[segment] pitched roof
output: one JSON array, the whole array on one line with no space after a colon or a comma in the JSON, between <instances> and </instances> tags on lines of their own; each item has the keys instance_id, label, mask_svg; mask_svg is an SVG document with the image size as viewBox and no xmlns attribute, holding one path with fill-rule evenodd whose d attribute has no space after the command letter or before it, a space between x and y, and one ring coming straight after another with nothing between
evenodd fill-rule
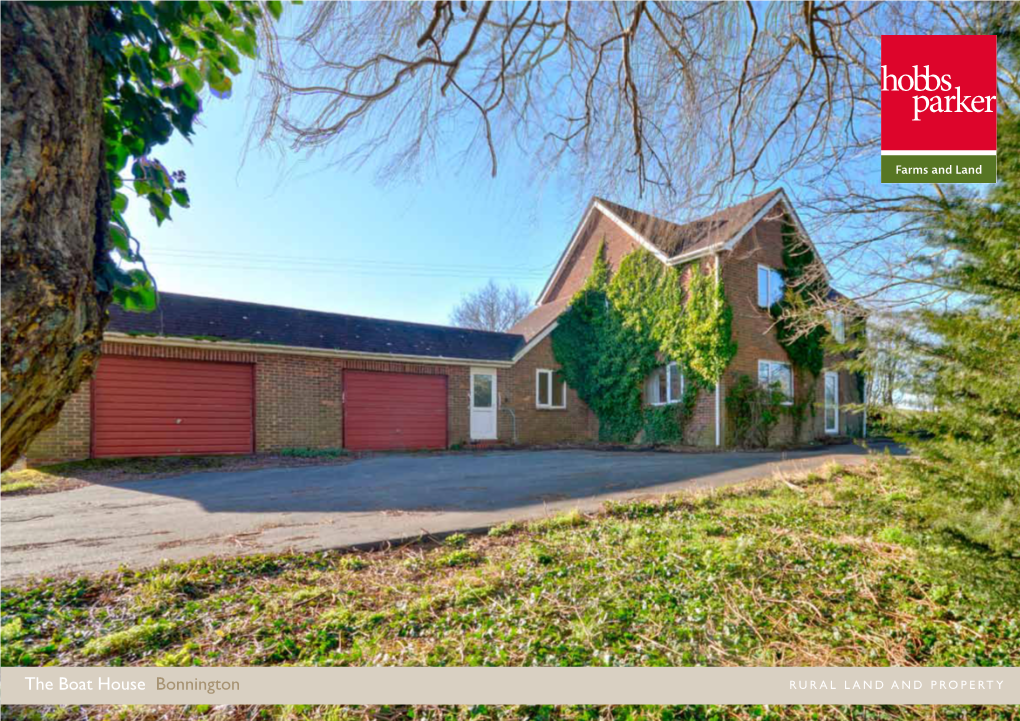
<instances>
[{"instance_id":1,"label":"pitched roof","mask_svg":"<svg viewBox=\"0 0 1020 721\"><path fill-rule=\"evenodd\" d=\"M160 293L160 308L150 313L134 313L112 306L107 330L121 333L207 339L332 350L470 360L509 361L525 341L519 334L482 331L339 314L173 293Z\"/></svg>"},{"instance_id":2,"label":"pitched roof","mask_svg":"<svg viewBox=\"0 0 1020 721\"><path fill-rule=\"evenodd\" d=\"M703 218L679 224L600 198L595 199L632 228L639 234L668 257L698 250L731 240L760 212L783 191L777 189L768 193L754 197L746 201L723 209Z\"/></svg>"},{"instance_id":3,"label":"pitched roof","mask_svg":"<svg viewBox=\"0 0 1020 721\"><path fill-rule=\"evenodd\" d=\"M570 304L571 298L565 297L544 304L537 307L528 315L512 326L508 332L522 335L527 342L537 335L564 312Z\"/></svg>"}]
</instances>

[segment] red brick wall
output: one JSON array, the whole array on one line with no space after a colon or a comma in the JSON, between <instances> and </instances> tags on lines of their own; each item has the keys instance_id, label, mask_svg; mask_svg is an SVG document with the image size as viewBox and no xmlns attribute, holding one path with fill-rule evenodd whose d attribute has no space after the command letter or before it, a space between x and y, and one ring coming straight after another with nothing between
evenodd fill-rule
<instances>
[{"instance_id":1,"label":"red brick wall","mask_svg":"<svg viewBox=\"0 0 1020 721\"><path fill-rule=\"evenodd\" d=\"M90 381L85 381L64 405L56 424L39 434L31 444L26 455L30 463L36 465L62 461L83 459L88 457L90 452L91 408Z\"/></svg>"},{"instance_id":2,"label":"red brick wall","mask_svg":"<svg viewBox=\"0 0 1020 721\"><path fill-rule=\"evenodd\" d=\"M623 257L640 246L614 222L595 210L592 214L565 266L563 273L552 288L546 302L565 297L571 297L582 287L590 272L599 243L605 240L605 254L610 267L616 268Z\"/></svg>"},{"instance_id":3,"label":"red brick wall","mask_svg":"<svg viewBox=\"0 0 1020 721\"><path fill-rule=\"evenodd\" d=\"M468 387L470 370L466 367L347 359L272 353L223 351L214 348L200 349L108 342L103 344L103 354L198 360L255 363L255 433L257 450L263 452L292 447L333 448L342 447L342 375L344 369L448 375L448 437L451 445L467 443L469 435ZM91 425L89 388L84 385L68 402L56 425L39 436L30 448L27 457L32 464L85 458L89 456Z\"/></svg>"},{"instance_id":4,"label":"red brick wall","mask_svg":"<svg viewBox=\"0 0 1020 721\"><path fill-rule=\"evenodd\" d=\"M721 272L727 298L733 310L733 334L738 346L737 354L724 375L723 396L742 373L757 381L757 364L759 359L789 362L789 356L778 340L773 320L767 311L757 306L757 267L759 263L777 269L783 268L781 218L766 218L753 227L732 251L723 254ZM825 436L823 408L824 374L815 379L808 371L795 372L794 380L795 394L799 399L807 384L813 386L812 401L814 412L809 408L806 412L799 438L793 439L793 420L784 415L770 436L773 443L809 440ZM844 404L858 401L857 385L852 376L845 371L840 371L840 434L845 435L852 431L859 432L860 418L844 410ZM723 403L724 426L729 434L732 429ZM832 368L841 359L827 356L826 366Z\"/></svg>"},{"instance_id":5,"label":"red brick wall","mask_svg":"<svg viewBox=\"0 0 1020 721\"><path fill-rule=\"evenodd\" d=\"M536 444L566 441L583 441L596 440L598 436L598 425L594 414L581 400L573 389L567 388L566 409L540 409L536 407L536 370L541 369L559 370L560 366L555 360L552 353L551 338L547 336L515 364L513 368L499 370L499 391L501 406L499 417L499 440L506 442L512 441L512 418L506 409L512 409L516 417L518 442L526 444Z\"/></svg>"}]
</instances>

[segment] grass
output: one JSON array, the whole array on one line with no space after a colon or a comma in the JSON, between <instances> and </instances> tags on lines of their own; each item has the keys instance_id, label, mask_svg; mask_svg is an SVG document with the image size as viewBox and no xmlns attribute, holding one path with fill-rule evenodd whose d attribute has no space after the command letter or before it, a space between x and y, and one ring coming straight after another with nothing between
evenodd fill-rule
<instances>
[{"instance_id":1,"label":"grass","mask_svg":"<svg viewBox=\"0 0 1020 721\"><path fill-rule=\"evenodd\" d=\"M211 705L163 706L4 707L4 718L58 721L96 721L109 719L119 721L179 721L196 718L208 721L497 721L935 721L1015 721L1020 715L1017 707L999 706L781 706L746 705L652 706L380 706L327 706L305 705L270 706L216 706Z\"/></svg>"},{"instance_id":2,"label":"grass","mask_svg":"<svg viewBox=\"0 0 1020 721\"><path fill-rule=\"evenodd\" d=\"M573 513L529 524L508 524L488 536L452 537L443 542L372 553L307 553L204 560L66 581L47 581L2 589L3 664L120 664L199 665L830 665L853 666L1020 665L1020 563L921 525L916 512L921 494L889 461L863 469L831 469L801 478L757 482L719 491L616 504L595 515Z\"/></svg>"},{"instance_id":3,"label":"grass","mask_svg":"<svg viewBox=\"0 0 1020 721\"><path fill-rule=\"evenodd\" d=\"M720 706L716 705L682 706L373 706L368 707L299 705L279 706L230 706L197 705L193 706L49 707L4 707L4 718L95 721L107 719L121 721L179 721L196 718L212 721L452 721L929 721L937 720L956 721L1015 721L1020 715L1017 707L997 706Z\"/></svg>"},{"instance_id":4,"label":"grass","mask_svg":"<svg viewBox=\"0 0 1020 721\"><path fill-rule=\"evenodd\" d=\"M0 473L0 495L7 496L25 495L63 490L69 486L68 479L45 468L27 468L18 470L11 470Z\"/></svg>"}]
</instances>

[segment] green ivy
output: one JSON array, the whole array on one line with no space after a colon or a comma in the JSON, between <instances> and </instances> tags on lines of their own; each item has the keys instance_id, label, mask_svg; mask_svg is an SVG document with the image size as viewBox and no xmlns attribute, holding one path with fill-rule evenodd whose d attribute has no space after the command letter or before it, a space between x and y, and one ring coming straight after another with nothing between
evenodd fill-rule
<instances>
[{"instance_id":1,"label":"green ivy","mask_svg":"<svg viewBox=\"0 0 1020 721\"><path fill-rule=\"evenodd\" d=\"M727 411L732 424L734 442L738 447L753 448L768 447L771 431L779 421L784 411L786 396L777 384L767 388L755 382L745 374L741 374L727 393L726 402Z\"/></svg>"},{"instance_id":2,"label":"green ivy","mask_svg":"<svg viewBox=\"0 0 1020 721\"><path fill-rule=\"evenodd\" d=\"M647 251L637 250L624 257L612 275L605 260L604 244L599 245L590 275L561 318L552 336L553 355L561 366L560 375L599 418L601 439L630 442L643 430L646 440L657 443L680 440L683 427L692 412L699 389L714 384L737 350L729 327L732 312L726 304L721 287L693 265L686 301L679 270L664 265ZM643 385L653 369L664 364L663 359L677 362L687 381L683 400L675 405L647 409L643 404Z\"/></svg>"},{"instance_id":3,"label":"green ivy","mask_svg":"<svg viewBox=\"0 0 1020 721\"><path fill-rule=\"evenodd\" d=\"M825 359L825 341L829 334L824 325L816 325L808 333L799 333L795 323L797 319L805 317L815 297L824 297L828 290L825 282L820 278L805 281L805 273L815 260L815 255L809 246L800 240L796 230L788 223L784 223L782 256L784 268L780 273L784 280L786 291L783 298L771 307L770 312L775 320L778 340L785 348L793 366L809 370L815 378L822 372Z\"/></svg>"},{"instance_id":4,"label":"green ivy","mask_svg":"<svg viewBox=\"0 0 1020 721\"><path fill-rule=\"evenodd\" d=\"M113 301L130 310L152 310L156 303L155 286L141 254L138 239L133 236L123 215L128 205L127 187L147 204L158 225L171 218L171 206L188 207L190 203L184 171L171 173L149 153L156 147L167 143L175 130L188 139L193 133L195 119L202 107L198 95L207 85L212 95L226 99L232 91L231 75L241 73L239 54L253 59L256 55L256 23L263 14L257 2L201 2L108 2L88 41L103 61L103 128L107 173L113 193L104 261L99 264L96 274L97 287L111 294ZM264 4L276 20L283 9L278 1ZM140 264L141 268L125 270L121 263ZM121 175L130 165L130 178Z\"/></svg>"}]
</instances>

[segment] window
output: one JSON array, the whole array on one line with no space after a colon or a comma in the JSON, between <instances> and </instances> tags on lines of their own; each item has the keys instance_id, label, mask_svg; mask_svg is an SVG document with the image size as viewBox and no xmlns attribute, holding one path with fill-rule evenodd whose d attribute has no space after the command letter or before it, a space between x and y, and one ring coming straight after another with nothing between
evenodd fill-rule
<instances>
[{"instance_id":1,"label":"window","mask_svg":"<svg viewBox=\"0 0 1020 721\"><path fill-rule=\"evenodd\" d=\"M645 401L651 405L660 405L680 402L684 389L684 382L683 375L677 364L674 362L655 369L650 375L646 382L645 393Z\"/></svg>"},{"instance_id":2,"label":"window","mask_svg":"<svg viewBox=\"0 0 1020 721\"><path fill-rule=\"evenodd\" d=\"M769 387L774 384L778 384L779 388L791 403L793 396L793 378L790 364L782 362L763 360L758 360L758 366L759 384L765 387Z\"/></svg>"},{"instance_id":3,"label":"window","mask_svg":"<svg viewBox=\"0 0 1020 721\"><path fill-rule=\"evenodd\" d=\"M564 381L557 382L555 378L555 371L539 368L536 372L536 408L561 409L566 408L566 385Z\"/></svg>"},{"instance_id":4,"label":"window","mask_svg":"<svg viewBox=\"0 0 1020 721\"><path fill-rule=\"evenodd\" d=\"M493 404L493 376L490 374L480 374L472 374L473 391L472 400L472 406L475 408L491 408Z\"/></svg>"},{"instance_id":5,"label":"window","mask_svg":"<svg viewBox=\"0 0 1020 721\"><path fill-rule=\"evenodd\" d=\"M829 310L827 313L833 338L839 343L845 343L845 324L843 312Z\"/></svg>"},{"instance_id":6,"label":"window","mask_svg":"<svg viewBox=\"0 0 1020 721\"><path fill-rule=\"evenodd\" d=\"M834 434L839 432L839 390L838 373L829 371L826 371L824 377L824 419L825 433Z\"/></svg>"},{"instance_id":7,"label":"window","mask_svg":"<svg viewBox=\"0 0 1020 721\"><path fill-rule=\"evenodd\" d=\"M765 308L770 307L783 298L784 290L785 286L782 277L778 271L763 265L758 265L758 306Z\"/></svg>"}]
</instances>

